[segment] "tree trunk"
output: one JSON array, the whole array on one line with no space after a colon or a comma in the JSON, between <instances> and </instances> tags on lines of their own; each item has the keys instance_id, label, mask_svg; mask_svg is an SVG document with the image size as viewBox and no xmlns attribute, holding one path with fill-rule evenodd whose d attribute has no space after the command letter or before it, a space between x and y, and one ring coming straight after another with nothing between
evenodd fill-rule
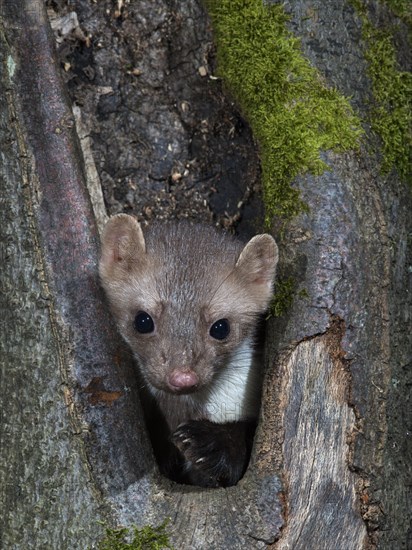
<instances>
[{"instance_id":1,"label":"tree trunk","mask_svg":"<svg viewBox=\"0 0 412 550\"><path fill-rule=\"evenodd\" d=\"M268 322L266 360L267 368L261 416L250 467L236 487L208 491L174 484L158 475L144 426L131 356L119 340L97 281L98 234L86 183L83 158L65 88L60 77L44 5L38 0L3 2L1 45L1 170L2 316L2 410L1 465L3 548L85 548L96 545L104 530L99 521L114 525L158 525L168 516L171 541L176 548L245 548L311 549L408 548L409 498L407 367L411 352L410 299L407 287L410 267L411 193L394 173L381 177L375 156L366 152L341 155L324 153L331 170L319 177L305 176L296 182L311 210L289 224L282 241L283 269L290 269L308 298L296 299L287 315ZM356 32L357 20L353 10L337 8L334 2L319 6L318 18L300 19L297 14L311 3L300 2L292 9L294 30L302 37L303 50L335 86L357 97L369 93L357 89L356 75L361 74L367 87L366 68ZM350 51L355 70L349 79L340 62L341 51ZM335 23L349 30L341 44L333 40Z\"/></svg>"}]
</instances>

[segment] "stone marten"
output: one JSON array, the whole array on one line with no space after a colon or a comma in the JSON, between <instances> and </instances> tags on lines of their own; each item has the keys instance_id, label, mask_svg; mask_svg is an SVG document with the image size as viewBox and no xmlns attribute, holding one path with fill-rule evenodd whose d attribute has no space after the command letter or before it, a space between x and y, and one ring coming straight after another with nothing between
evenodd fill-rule
<instances>
[{"instance_id":1,"label":"stone marten","mask_svg":"<svg viewBox=\"0 0 412 550\"><path fill-rule=\"evenodd\" d=\"M249 460L260 403L262 367L253 346L258 319L269 304L279 251L274 240L269 234L256 235L246 245L233 237L212 227L181 222L156 223L144 229L133 216L119 214L108 220L102 239L102 251L99 269L101 281L120 332L132 350L138 364L143 386L142 399L154 450L161 472L175 481L208 487L231 486L243 476Z\"/></svg>"}]
</instances>

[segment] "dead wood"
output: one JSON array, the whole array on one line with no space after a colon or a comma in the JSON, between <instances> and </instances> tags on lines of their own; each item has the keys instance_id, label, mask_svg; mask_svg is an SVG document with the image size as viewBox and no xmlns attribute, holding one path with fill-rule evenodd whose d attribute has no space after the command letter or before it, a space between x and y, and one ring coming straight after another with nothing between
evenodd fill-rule
<instances>
[{"instance_id":1,"label":"dead wood","mask_svg":"<svg viewBox=\"0 0 412 550\"><path fill-rule=\"evenodd\" d=\"M170 516L171 539L177 548L263 548L271 544L280 549L407 548L409 523L407 426L410 419L406 397L408 364L411 356L410 299L407 289L411 253L407 238L410 227L411 195L395 173L383 177L373 154L324 155L332 170L319 177L305 177L296 182L311 210L290 225L283 240L283 269L291 272L308 297L296 300L287 316L269 322L266 353L267 372L260 423L251 464L246 476L235 488L208 491L174 485L158 476L145 431L137 395L137 383L130 355L120 342L109 315L97 279L98 234L85 180L84 162L67 93L60 74L43 3L38 0L4 2L1 54L1 133L2 167L1 213L2 273L2 392L3 408L1 463L3 545L8 548L86 548L101 537L100 518L114 524L157 525ZM328 5L310 30L296 27L309 54L334 85L350 91L352 83L337 62L340 52L326 43L331 22L341 16ZM355 55L361 75L365 69L362 52L356 50L356 31L346 25L346 46ZM344 13L356 28L355 15ZM363 91L356 90L359 106ZM310 48L316 37L316 55Z\"/></svg>"}]
</instances>

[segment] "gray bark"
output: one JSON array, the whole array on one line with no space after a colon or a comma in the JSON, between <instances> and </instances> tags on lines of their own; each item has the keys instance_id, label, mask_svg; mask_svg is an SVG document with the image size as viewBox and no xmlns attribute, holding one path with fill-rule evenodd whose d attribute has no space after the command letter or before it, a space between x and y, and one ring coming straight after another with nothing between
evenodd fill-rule
<instances>
[{"instance_id":1,"label":"gray bark","mask_svg":"<svg viewBox=\"0 0 412 550\"><path fill-rule=\"evenodd\" d=\"M376 160L370 153L325 156L332 170L320 177L303 177L297 182L311 211L290 224L283 246L283 263L307 291L310 298L295 301L287 316L269 323L266 356L267 370L260 423L251 463L245 478L234 488L207 491L174 485L158 475L143 424L133 366L114 329L96 278L98 235L85 182L83 160L65 90L54 61L53 40L42 2L31 0L3 3L1 46L1 220L2 393L1 474L2 544L3 548L88 548L102 536L101 519L113 524L158 524L169 516L171 539L176 548L263 548L273 543L275 548L311 549L408 548L409 496L407 368L411 349L409 278L412 253L406 235L411 229L411 193L393 174L382 178ZM299 19L299 9L306 10L306 2L294 6L296 32L302 36L305 52L334 85L349 93L355 91L357 106L361 110L368 88L356 17L351 9L324 2L316 19ZM342 51L350 52L353 71L348 75L339 61ZM345 36L335 40L336 28L345 28Z\"/></svg>"}]
</instances>

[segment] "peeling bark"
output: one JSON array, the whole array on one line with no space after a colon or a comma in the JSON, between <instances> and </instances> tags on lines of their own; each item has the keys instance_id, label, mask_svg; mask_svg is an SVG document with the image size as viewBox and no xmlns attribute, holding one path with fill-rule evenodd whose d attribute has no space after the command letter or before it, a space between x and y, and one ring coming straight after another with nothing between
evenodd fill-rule
<instances>
[{"instance_id":1,"label":"peeling bark","mask_svg":"<svg viewBox=\"0 0 412 550\"><path fill-rule=\"evenodd\" d=\"M277 548L306 549L309 540L312 548L328 547L328 543L336 548L362 548L366 538L366 527L359 513L358 492L359 479L348 467L348 440L356 427L356 417L348 402L350 386L350 374L343 359L344 353L340 351L340 334L333 334L333 325L324 335L316 336L299 344L282 364L283 368L280 374L282 382L281 392L287 403L284 414L284 451L285 485L287 492L287 521Z\"/></svg>"}]
</instances>

